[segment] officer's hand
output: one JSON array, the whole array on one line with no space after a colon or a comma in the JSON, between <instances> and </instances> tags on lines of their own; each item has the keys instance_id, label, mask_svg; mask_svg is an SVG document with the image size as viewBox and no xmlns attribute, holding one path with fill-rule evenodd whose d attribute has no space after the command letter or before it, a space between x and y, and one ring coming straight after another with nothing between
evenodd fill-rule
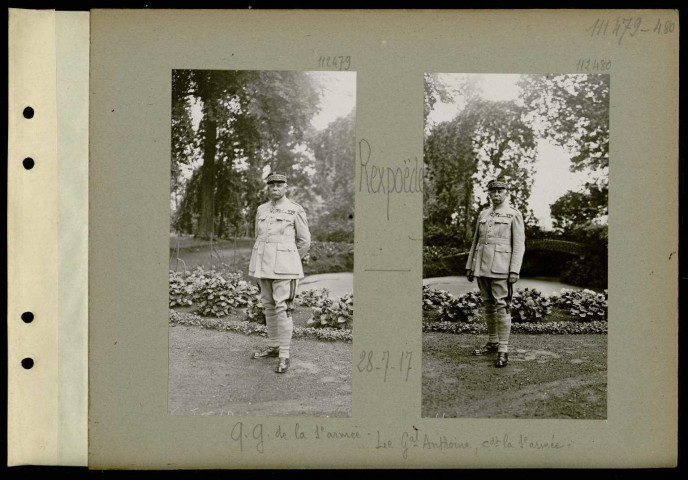
<instances>
[{"instance_id":1,"label":"officer's hand","mask_svg":"<svg viewBox=\"0 0 688 480\"><path fill-rule=\"evenodd\" d=\"M474 278L473 271L471 270L467 270L466 275L469 282L473 282Z\"/></svg>"},{"instance_id":2,"label":"officer's hand","mask_svg":"<svg viewBox=\"0 0 688 480\"><path fill-rule=\"evenodd\" d=\"M513 284L517 282L519 278L519 275L514 273L510 273L509 275L508 282L511 284Z\"/></svg>"}]
</instances>

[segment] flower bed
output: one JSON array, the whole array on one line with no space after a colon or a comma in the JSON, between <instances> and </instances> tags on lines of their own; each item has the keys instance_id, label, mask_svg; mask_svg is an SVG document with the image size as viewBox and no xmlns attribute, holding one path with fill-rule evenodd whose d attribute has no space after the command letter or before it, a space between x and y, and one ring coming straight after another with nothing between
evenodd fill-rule
<instances>
[{"instance_id":1,"label":"flower bed","mask_svg":"<svg viewBox=\"0 0 688 480\"><path fill-rule=\"evenodd\" d=\"M608 328L607 322L601 321L594 321L583 323L566 321L562 322L536 323L512 323L511 333L519 334L607 334ZM424 323L422 329L425 332L437 332L461 334L487 334L487 329L485 323L460 323L445 321L431 323Z\"/></svg>"},{"instance_id":2,"label":"flower bed","mask_svg":"<svg viewBox=\"0 0 688 480\"><path fill-rule=\"evenodd\" d=\"M567 320L576 323L607 322L607 291L603 294L594 292L590 290L574 290L564 289L559 293L545 296L537 289L524 288L516 290L513 295L510 307L513 324L524 324L553 323L563 320ZM484 307L478 289L456 297L444 291L423 286L423 299L424 321L433 320L439 322L447 322L471 324L480 320Z\"/></svg>"},{"instance_id":3,"label":"flower bed","mask_svg":"<svg viewBox=\"0 0 688 480\"><path fill-rule=\"evenodd\" d=\"M199 314L179 312L170 309L169 319L170 325L195 326L199 326L203 328L224 331L228 331L250 335L255 335L266 336L267 330L265 326L255 322L235 320L224 318L201 317ZM307 337L314 338L325 341L343 341L351 343L353 338L352 330L345 330L329 328L324 328L302 327L294 326L293 338L303 338Z\"/></svg>"},{"instance_id":4,"label":"flower bed","mask_svg":"<svg viewBox=\"0 0 688 480\"><path fill-rule=\"evenodd\" d=\"M245 320L251 323L265 324L265 317L258 287L242 279L242 274L220 271L213 269L206 270L199 266L188 276L170 271L169 287L169 308L182 307L193 307L194 312L203 316L219 318L228 316L238 309L245 311ZM308 322L309 328L351 329L353 320L353 293L348 293L339 298L330 298L327 288L302 292L295 298L295 304L312 308L312 316Z\"/></svg>"}]
</instances>

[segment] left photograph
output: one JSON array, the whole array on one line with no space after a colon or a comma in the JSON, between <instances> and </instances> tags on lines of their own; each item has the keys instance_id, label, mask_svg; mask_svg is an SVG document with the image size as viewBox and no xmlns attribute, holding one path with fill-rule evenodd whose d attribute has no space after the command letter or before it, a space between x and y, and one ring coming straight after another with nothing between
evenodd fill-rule
<instances>
[{"instance_id":1,"label":"left photograph","mask_svg":"<svg viewBox=\"0 0 688 480\"><path fill-rule=\"evenodd\" d=\"M221 415L350 417L353 314L354 198L356 72L243 71L221 70L173 70L171 77L171 125L169 299L169 373L168 412L173 415Z\"/></svg>"}]
</instances>

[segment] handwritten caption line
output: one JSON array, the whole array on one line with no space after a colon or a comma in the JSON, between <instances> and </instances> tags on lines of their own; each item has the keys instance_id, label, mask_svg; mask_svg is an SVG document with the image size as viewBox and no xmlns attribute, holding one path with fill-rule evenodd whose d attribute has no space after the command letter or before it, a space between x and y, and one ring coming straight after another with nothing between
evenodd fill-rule
<instances>
[{"instance_id":1,"label":"handwritten caption line","mask_svg":"<svg viewBox=\"0 0 688 480\"><path fill-rule=\"evenodd\" d=\"M370 431L363 431L356 424L352 427L333 427L318 423L307 425L297 422L293 424L279 424L270 433L262 423L252 425L248 422L241 421L235 423L230 430L230 438L233 442L233 452L241 454L248 451L264 454L267 446L285 442L307 443L312 442L336 442L340 444L348 444L352 448L376 451L397 451L405 461L417 452L436 451L448 452L465 451L479 454L483 452L536 450L541 451L560 451L574 447L574 440L558 437L553 434L538 437L531 435L506 433L498 435L491 435L478 439L461 437L460 433L450 434L441 434L423 431L415 426L410 430L406 430L399 436L395 438L380 430Z\"/></svg>"}]
</instances>

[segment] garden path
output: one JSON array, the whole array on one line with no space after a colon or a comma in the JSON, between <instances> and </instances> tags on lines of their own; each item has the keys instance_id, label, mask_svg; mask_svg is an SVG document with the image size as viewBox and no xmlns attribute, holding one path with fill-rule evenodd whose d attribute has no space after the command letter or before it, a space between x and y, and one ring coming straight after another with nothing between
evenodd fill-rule
<instances>
[{"instance_id":1,"label":"garden path","mask_svg":"<svg viewBox=\"0 0 688 480\"><path fill-rule=\"evenodd\" d=\"M427 278L423 280L423 285L435 289L447 291L453 295L458 296L466 293L478 288L477 281L469 282L465 276L447 276L443 277ZM542 277L534 278L522 278L516 283L515 287L519 289L530 288L534 288L540 291L543 295L547 296L553 293L559 293L562 288L579 290L583 287L578 287L559 282L557 279Z\"/></svg>"},{"instance_id":2,"label":"garden path","mask_svg":"<svg viewBox=\"0 0 688 480\"><path fill-rule=\"evenodd\" d=\"M274 374L275 358L256 360L250 358L251 352L266 345L264 338L231 332L184 326L170 326L169 331L169 392L168 403L169 413L175 415L228 415L348 417L351 413L351 344L343 342L326 342L305 338L293 339L291 347L292 352L291 367L286 374Z\"/></svg>"}]
</instances>

